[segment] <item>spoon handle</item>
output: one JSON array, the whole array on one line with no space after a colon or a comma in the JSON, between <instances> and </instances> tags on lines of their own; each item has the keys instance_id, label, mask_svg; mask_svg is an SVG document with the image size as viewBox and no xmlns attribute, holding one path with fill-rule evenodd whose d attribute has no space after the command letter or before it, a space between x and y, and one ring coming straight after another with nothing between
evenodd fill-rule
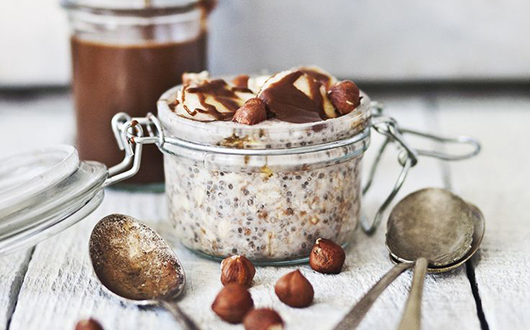
<instances>
[{"instance_id":1,"label":"spoon handle","mask_svg":"<svg viewBox=\"0 0 530 330\"><path fill-rule=\"evenodd\" d=\"M424 280L426 275L428 263L425 258L416 259L412 284L407 302L405 308L398 330L417 330L421 329L421 305Z\"/></svg>"},{"instance_id":2,"label":"spoon handle","mask_svg":"<svg viewBox=\"0 0 530 330\"><path fill-rule=\"evenodd\" d=\"M169 301L165 301L161 300L160 302L161 306L168 310L183 327L183 329L188 330L199 330L199 328L191 318L178 306L176 302Z\"/></svg>"},{"instance_id":3,"label":"spoon handle","mask_svg":"<svg viewBox=\"0 0 530 330\"><path fill-rule=\"evenodd\" d=\"M411 263L398 263L379 280L364 296L346 315L338 325L333 330L351 330L356 328L365 316L379 295L402 273L414 265Z\"/></svg>"}]
</instances>

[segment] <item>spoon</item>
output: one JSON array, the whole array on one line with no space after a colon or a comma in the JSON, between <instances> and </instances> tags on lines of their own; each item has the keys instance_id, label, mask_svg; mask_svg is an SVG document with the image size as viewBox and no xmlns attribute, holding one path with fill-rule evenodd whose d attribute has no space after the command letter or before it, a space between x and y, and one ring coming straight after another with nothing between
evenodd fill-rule
<instances>
[{"instance_id":1,"label":"spoon","mask_svg":"<svg viewBox=\"0 0 530 330\"><path fill-rule=\"evenodd\" d=\"M445 267L465 257L466 253L470 250L473 238L474 222L472 211L467 203L447 190L429 188L410 194L395 206L389 217L386 243L392 257L399 261L406 262L415 262L415 266L412 284L402 319L397 329L402 330L419 330L421 326L421 300L424 281L429 263L433 267ZM418 230L418 228L427 228L427 231L423 230L421 235L425 235L426 241L421 242L408 239L409 233Z\"/></svg>"},{"instance_id":2,"label":"spoon","mask_svg":"<svg viewBox=\"0 0 530 330\"><path fill-rule=\"evenodd\" d=\"M471 249L459 260L451 264L445 266L439 267L434 266L429 268L427 265L415 266L413 282L403 316L398 329L420 329L421 313L421 292L425 275L425 271L432 273L443 273L457 268L470 259L477 251L483 239L485 231L485 225L483 216L480 210L475 206L468 203L468 207L471 209L474 224L474 228ZM398 262L392 255L391 256L392 261ZM418 268L418 276L416 271Z\"/></svg>"},{"instance_id":3,"label":"spoon","mask_svg":"<svg viewBox=\"0 0 530 330\"><path fill-rule=\"evenodd\" d=\"M417 315L413 323L407 323L408 329L419 328L421 300L423 281L428 266L442 269L459 262L466 257L471 248L476 215L472 208L460 198L446 190L437 188L429 188L418 191L407 196L394 207L388 220L387 229L386 244L392 257L399 262L373 286L334 329L338 330L353 329L357 327L379 295L403 272L416 264L415 273L411 290L411 296L416 298L408 300L404 315Z\"/></svg>"},{"instance_id":4,"label":"spoon","mask_svg":"<svg viewBox=\"0 0 530 330\"><path fill-rule=\"evenodd\" d=\"M169 311L186 330L198 330L197 326L178 306L175 301L182 292L185 286L185 276L183 267L172 249L155 231L139 221L129 216L118 214L112 214L100 220L93 229L89 243L89 253L94 271L101 284L112 293L129 302L139 305L158 305Z\"/></svg>"},{"instance_id":5,"label":"spoon","mask_svg":"<svg viewBox=\"0 0 530 330\"><path fill-rule=\"evenodd\" d=\"M472 243L471 248L466 254L463 258L452 264L442 267L432 267L428 266L427 271L429 273L441 273L450 271L455 269L459 267L472 258L479 248L482 242L485 232L485 221L483 215L479 209L475 205L468 203L468 205L471 209L473 214L474 224L473 239ZM396 264L400 263L400 261L396 260L390 253L389 255L390 259Z\"/></svg>"}]
</instances>

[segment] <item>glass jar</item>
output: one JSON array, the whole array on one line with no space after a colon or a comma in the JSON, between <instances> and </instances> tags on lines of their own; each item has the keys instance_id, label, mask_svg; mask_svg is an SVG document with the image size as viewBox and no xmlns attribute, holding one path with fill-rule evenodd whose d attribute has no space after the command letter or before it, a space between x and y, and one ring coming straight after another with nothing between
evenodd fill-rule
<instances>
[{"instance_id":1,"label":"glass jar","mask_svg":"<svg viewBox=\"0 0 530 330\"><path fill-rule=\"evenodd\" d=\"M176 0L151 2L129 0L111 1L84 0L65 0L62 5L67 9L71 30L71 45L73 69L73 91L75 103L77 124L77 146L81 158L99 161L110 167L120 161L121 156L109 124L113 116L119 112L126 112L134 116L143 116L154 111L156 102L163 92L181 82L181 77L184 72L197 72L206 69L206 41L207 37L206 18L210 8L205 5L206 1ZM144 161L141 171L125 183L145 184L163 183L162 156L153 145L144 149Z\"/></svg>"},{"instance_id":2,"label":"glass jar","mask_svg":"<svg viewBox=\"0 0 530 330\"><path fill-rule=\"evenodd\" d=\"M307 258L316 238L323 237L344 245L351 241L360 218L361 200L361 159L369 143L370 99L364 94L358 110L344 116L316 123L298 124L275 121L269 121L250 126L221 121L204 123L177 116L169 106L176 97L177 87L164 94L158 104L158 117L166 135L212 148L207 151L168 144L164 157L166 191L169 201L170 220L174 228L173 235L188 248L215 258L223 258L230 255L241 254L256 262L275 262L297 260ZM232 154L236 150L244 150L247 154Z\"/></svg>"}]
</instances>

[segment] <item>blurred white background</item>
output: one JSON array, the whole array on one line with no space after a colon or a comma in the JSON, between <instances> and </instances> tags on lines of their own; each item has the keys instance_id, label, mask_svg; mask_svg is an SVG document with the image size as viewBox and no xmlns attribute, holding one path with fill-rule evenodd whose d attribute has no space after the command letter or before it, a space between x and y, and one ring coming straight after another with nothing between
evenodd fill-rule
<instances>
[{"instance_id":1,"label":"blurred white background","mask_svg":"<svg viewBox=\"0 0 530 330\"><path fill-rule=\"evenodd\" d=\"M395 1L375 0L331 0L327 1L309 0L220 0L219 6L211 17L210 68L215 74L258 71L262 69L277 70L300 64L317 64L340 76L366 81L379 81L518 80L530 80L530 2L523 0L456 0L434 1L408 0ZM27 0L9 1L0 1L0 86L67 85L70 79L70 69L67 22L66 17L57 0Z\"/></svg>"}]
</instances>

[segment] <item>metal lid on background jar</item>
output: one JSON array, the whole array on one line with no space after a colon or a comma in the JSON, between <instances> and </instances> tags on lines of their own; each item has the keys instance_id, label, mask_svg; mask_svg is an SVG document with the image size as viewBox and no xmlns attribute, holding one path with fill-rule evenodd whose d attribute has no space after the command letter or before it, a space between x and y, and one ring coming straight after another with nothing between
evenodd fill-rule
<instances>
[{"instance_id":1,"label":"metal lid on background jar","mask_svg":"<svg viewBox=\"0 0 530 330\"><path fill-rule=\"evenodd\" d=\"M87 216L99 206L103 198L103 186L108 175L107 168L101 163L85 161L80 161L76 150L73 146L61 145L20 154L3 159L0 163L0 256L18 250L32 246L45 239L62 231Z\"/></svg>"}]
</instances>

